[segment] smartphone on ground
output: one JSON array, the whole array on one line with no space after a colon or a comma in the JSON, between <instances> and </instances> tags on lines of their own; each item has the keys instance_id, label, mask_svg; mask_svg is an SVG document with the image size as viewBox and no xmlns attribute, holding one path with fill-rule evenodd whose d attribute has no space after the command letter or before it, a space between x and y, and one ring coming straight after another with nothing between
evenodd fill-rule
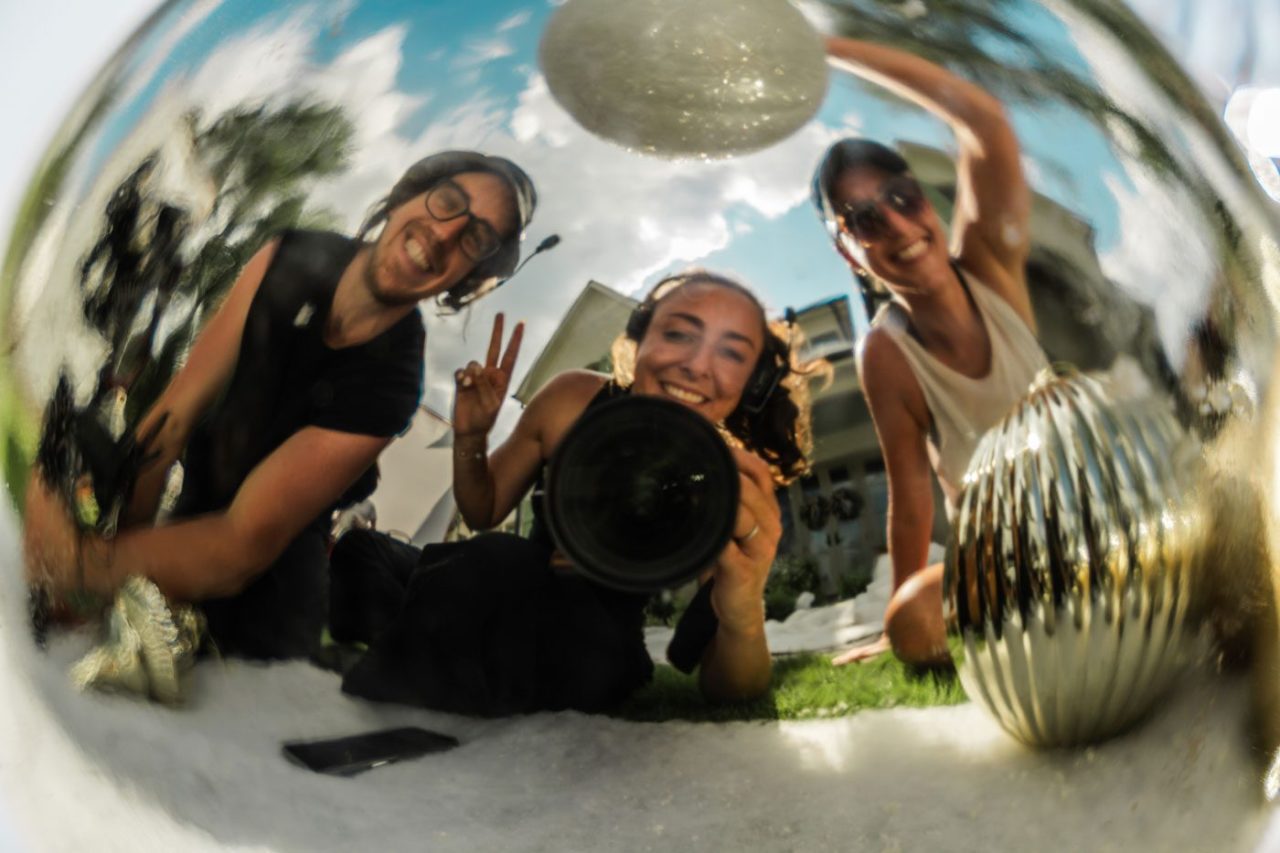
<instances>
[{"instance_id":1,"label":"smartphone on ground","mask_svg":"<svg viewBox=\"0 0 1280 853\"><path fill-rule=\"evenodd\" d=\"M459 741L451 736L415 727L404 727L324 740L285 742L282 747L285 756L291 761L316 772L342 776L351 776L375 767L431 753L445 751L459 745Z\"/></svg>"}]
</instances>

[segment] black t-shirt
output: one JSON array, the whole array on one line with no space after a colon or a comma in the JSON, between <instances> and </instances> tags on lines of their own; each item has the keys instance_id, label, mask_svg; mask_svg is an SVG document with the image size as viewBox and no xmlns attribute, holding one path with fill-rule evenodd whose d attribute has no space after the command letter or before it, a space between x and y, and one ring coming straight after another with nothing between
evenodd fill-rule
<instances>
[{"instance_id":1,"label":"black t-shirt","mask_svg":"<svg viewBox=\"0 0 1280 853\"><path fill-rule=\"evenodd\" d=\"M235 371L226 391L196 431L185 455L181 515L227 507L252 469L297 432L308 426L381 437L395 436L408 428L421 396L425 334L420 315L415 310L372 341L335 350L324 344L323 333L338 280L359 249L359 242L333 233L289 231L282 235L279 246L248 311ZM368 496L348 493L338 505Z\"/></svg>"},{"instance_id":2,"label":"black t-shirt","mask_svg":"<svg viewBox=\"0 0 1280 853\"><path fill-rule=\"evenodd\" d=\"M333 233L286 231L248 311L235 371L223 395L196 429L183 460L184 481L175 516L184 517L227 508L252 470L293 435L308 426L388 438L407 430L421 395L425 334L419 313L415 310L373 340L337 350L325 345L323 335L336 287L361 245L356 241ZM212 637L222 651L257 657L293 657L307 654L317 642L328 611L326 542L329 510L313 519L274 564L233 597L203 602ZM338 507L368 497L376 483L375 465L334 504Z\"/></svg>"}]
</instances>

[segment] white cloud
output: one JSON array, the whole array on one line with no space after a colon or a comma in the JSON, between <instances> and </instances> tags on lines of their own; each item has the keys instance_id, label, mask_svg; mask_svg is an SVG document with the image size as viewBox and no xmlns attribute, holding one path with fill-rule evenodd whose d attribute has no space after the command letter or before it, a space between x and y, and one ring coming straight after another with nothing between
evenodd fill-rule
<instances>
[{"instance_id":1,"label":"white cloud","mask_svg":"<svg viewBox=\"0 0 1280 853\"><path fill-rule=\"evenodd\" d=\"M308 55L317 25L308 13L298 12L276 25L262 25L228 39L216 49L199 68L185 79L171 81L170 87L179 89L184 97L207 117L212 117L246 103L263 103L297 93L295 75L308 68Z\"/></svg>"},{"instance_id":2,"label":"white cloud","mask_svg":"<svg viewBox=\"0 0 1280 853\"><path fill-rule=\"evenodd\" d=\"M1271 43L1266 34L1274 34L1280 27L1280 5L1269 0L1127 0L1169 47L1171 51L1216 101L1224 100L1234 87L1252 81L1280 82L1280 52L1270 49Z\"/></svg>"},{"instance_id":3,"label":"white cloud","mask_svg":"<svg viewBox=\"0 0 1280 853\"><path fill-rule=\"evenodd\" d=\"M1134 297L1154 310L1160 339L1172 363L1178 367L1183 361L1190 326L1203 317L1207 307L1207 297L1217 270L1216 258L1196 205L1187 191L1138 169L1130 169L1131 188L1116 176L1106 176L1104 180L1114 197L1121 225L1119 243L1099 257L1104 272Z\"/></svg>"},{"instance_id":4,"label":"white cloud","mask_svg":"<svg viewBox=\"0 0 1280 853\"><path fill-rule=\"evenodd\" d=\"M523 10L512 15L500 22L496 28L498 32L505 32L513 30L523 26L530 21L532 14L529 10Z\"/></svg>"},{"instance_id":5,"label":"white cloud","mask_svg":"<svg viewBox=\"0 0 1280 853\"><path fill-rule=\"evenodd\" d=\"M195 0L162 35L150 50L144 63L131 73L129 85L120 93L119 99L123 104L132 101L152 79L159 68L183 39L198 27L215 11L222 5L223 0Z\"/></svg>"},{"instance_id":6,"label":"white cloud","mask_svg":"<svg viewBox=\"0 0 1280 853\"><path fill-rule=\"evenodd\" d=\"M514 49L508 41L500 38L472 40L465 45L465 53L456 58L452 64L456 68L464 68L483 64L510 56L514 53Z\"/></svg>"}]
</instances>

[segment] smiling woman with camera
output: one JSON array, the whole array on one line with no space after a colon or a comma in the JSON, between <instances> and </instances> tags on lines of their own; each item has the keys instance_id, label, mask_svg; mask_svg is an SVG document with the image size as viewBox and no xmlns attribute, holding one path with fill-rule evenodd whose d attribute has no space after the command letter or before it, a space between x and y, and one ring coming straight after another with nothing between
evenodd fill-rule
<instances>
[{"instance_id":1,"label":"smiling woman with camera","mask_svg":"<svg viewBox=\"0 0 1280 853\"><path fill-rule=\"evenodd\" d=\"M498 525L543 475L544 467L584 412L630 395L670 400L718 427L729 443L740 486L731 537L703 574L700 589L680 623L669 655L686 672L698 667L700 688L710 700L745 699L767 691L772 667L764 633L763 590L782 530L774 489L804 471L809 440L806 370L795 364L787 337L769 326L760 302L739 283L710 273L692 272L661 281L634 313L614 347L614 376L572 370L554 377L530 402L508 439L490 452L486 443L509 385L523 329L518 325L502 353L502 318L497 319L486 359L458 370L454 422L454 494L464 519L475 530ZM555 550L538 500L530 538L494 533L417 550L368 531L347 535L334 549L333 632L336 639L370 641L370 650L345 677L344 689L362 696L472 713L494 714L565 708L595 711L615 706L650 679L653 667L644 646L643 623L648 594L614 589L585 576ZM624 496L599 495L602 504Z\"/></svg>"}]
</instances>

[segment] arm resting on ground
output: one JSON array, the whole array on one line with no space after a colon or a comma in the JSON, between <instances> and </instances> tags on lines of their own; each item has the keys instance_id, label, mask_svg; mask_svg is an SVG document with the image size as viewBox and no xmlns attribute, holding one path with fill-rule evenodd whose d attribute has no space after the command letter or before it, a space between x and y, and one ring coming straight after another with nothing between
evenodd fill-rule
<instances>
[{"instance_id":1,"label":"arm resting on ground","mask_svg":"<svg viewBox=\"0 0 1280 853\"><path fill-rule=\"evenodd\" d=\"M95 540L82 550L83 585L98 592L112 592L128 575L141 574L153 580L167 596L180 600L192 601L235 594L269 566L307 525L335 503L354 481L373 464L391 439L308 427L295 434L256 467L242 485L230 507L223 511L158 527L129 529L110 542Z\"/></svg>"}]
</instances>

